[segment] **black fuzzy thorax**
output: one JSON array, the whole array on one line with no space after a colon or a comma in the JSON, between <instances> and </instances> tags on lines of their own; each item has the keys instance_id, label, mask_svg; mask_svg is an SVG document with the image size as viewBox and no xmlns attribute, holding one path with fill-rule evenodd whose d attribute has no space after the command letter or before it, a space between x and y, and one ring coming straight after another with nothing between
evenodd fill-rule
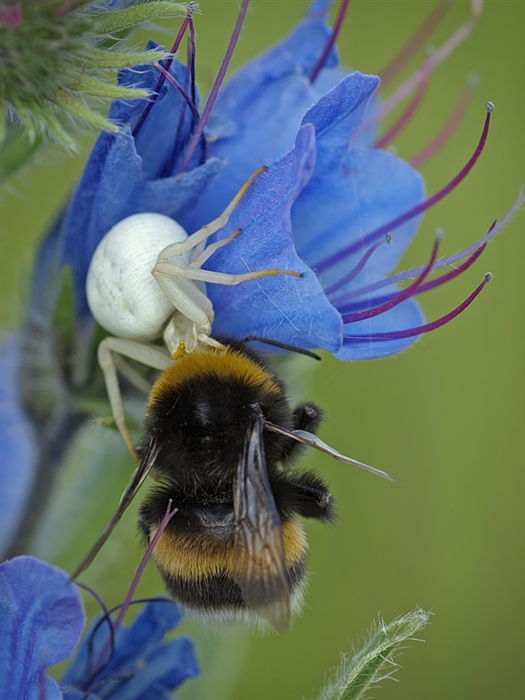
<instances>
[{"instance_id":1,"label":"black fuzzy thorax","mask_svg":"<svg viewBox=\"0 0 525 700\"><path fill-rule=\"evenodd\" d=\"M270 392L264 387L252 385L241 378L224 380L212 373L189 378L177 387L169 388L157 397L145 420L143 438L136 449L142 458L153 435L159 450L154 469L157 476L167 479L189 496L198 493L201 498L208 492L214 495L227 490L231 495L232 479L243 451L248 429L257 413L270 422L288 429L294 428L293 414L282 385L253 354L249 353L250 358L260 366L278 388L279 392ZM264 443L268 472L272 471L275 464L286 458L290 447L286 438L265 432Z\"/></svg>"}]
</instances>

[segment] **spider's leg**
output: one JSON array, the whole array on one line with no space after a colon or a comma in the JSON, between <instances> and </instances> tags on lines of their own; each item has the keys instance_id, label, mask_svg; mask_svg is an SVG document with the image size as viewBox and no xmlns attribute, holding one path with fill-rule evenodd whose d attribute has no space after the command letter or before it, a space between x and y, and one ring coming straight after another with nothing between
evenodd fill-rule
<instances>
[{"instance_id":1,"label":"spider's leg","mask_svg":"<svg viewBox=\"0 0 525 700\"><path fill-rule=\"evenodd\" d=\"M261 167L247 180L223 212L215 219L191 235L184 241L171 244L164 248L158 256L157 262L164 262L175 256L180 256L190 251L213 235L219 230L225 226L233 212L252 183L267 168Z\"/></svg>"},{"instance_id":2,"label":"spider's leg","mask_svg":"<svg viewBox=\"0 0 525 700\"><path fill-rule=\"evenodd\" d=\"M108 396L114 420L124 441L135 461L139 461L134 445L126 425L122 398L118 381L117 368L113 357L113 353L135 360L155 369L164 370L171 364L170 359L160 348L121 338L107 337L100 344L98 350L98 361L103 372Z\"/></svg>"}]
</instances>

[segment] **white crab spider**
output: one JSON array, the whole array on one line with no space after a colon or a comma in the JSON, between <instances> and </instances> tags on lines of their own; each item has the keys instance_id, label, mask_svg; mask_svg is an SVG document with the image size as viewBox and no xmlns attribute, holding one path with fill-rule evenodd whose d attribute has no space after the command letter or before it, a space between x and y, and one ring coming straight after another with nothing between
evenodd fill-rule
<instances>
[{"instance_id":1,"label":"white crab spider","mask_svg":"<svg viewBox=\"0 0 525 700\"><path fill-rule=\"evenodd\" d=\"M282 270L266 270L236 274L203 270L202 266L216 250L232 241L241 232L237 229L228 237L206 247L206 240L226 225L231 214L253 181L266 168L261 168L251 176L219 217L189 236L178 223L166 216L153 213L136 214L119 222L104 236L95 251L88 271L86 287L88 305L96 321L113 335L104 339L98 347L98 358L104 377L114 420L132 456L138 461L135 449L127 428L117 374L117 369L140 389L145 389L145 380L124 361L124 356L158 370L165 370L176 358L177 350L181 347L190 352L200 344L222 347L211 335L214 313L212 304L205 292L204 283L232 285L270 275L285 274L300 277L300 273ZM166 349L149 343L162 335Z\"/></svg>"}]
</instances>

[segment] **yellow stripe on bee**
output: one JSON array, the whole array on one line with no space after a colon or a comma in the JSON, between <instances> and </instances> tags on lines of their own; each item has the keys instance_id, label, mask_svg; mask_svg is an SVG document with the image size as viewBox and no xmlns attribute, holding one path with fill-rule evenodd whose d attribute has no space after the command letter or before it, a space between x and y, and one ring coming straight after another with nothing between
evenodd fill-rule
<instances>
[{"instance_id":1,"label":"yellow stripe on bee","mask_svg":"<svg viewBox=\"0 0 525 700\"><path fill-rule=\"evenodd\" d=\"M281 390L276 380L261 366L242 351L227 346L221 348L211 347L199 348L190 353L181 354L159 377L153 386L149 398L148 409L157 398L161 398L171 391L175 390L186 382L196 378L213 377L225 382L230 381L240 381L251 387L258 387L271 394L279 394Z\"/></svg>"},{"instance_id":2,"label":"yellow stripe on bee","mask_svg":"<svg viewBox=\"0 0 525 700\"><path fill-rule=\"evenodd\" d=\"M222 540L200 533L186 533L180 534L164 531L159 539L153 553L153 557L164 571L172 576L189 580L220 575L233 576L234 535ZM285 519L282 524L282 530L285 553L286 564L288 568L302 561L308 552L307 540L303 529L299 522L293 519ZM151 531L150 538L155 537L156 529Z\"/></svg>"}]
</instances>

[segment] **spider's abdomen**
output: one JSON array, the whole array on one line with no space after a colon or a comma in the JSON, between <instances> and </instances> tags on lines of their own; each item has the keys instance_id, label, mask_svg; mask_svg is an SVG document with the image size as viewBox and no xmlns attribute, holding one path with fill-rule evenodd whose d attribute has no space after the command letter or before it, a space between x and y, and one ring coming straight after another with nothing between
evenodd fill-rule
<instances>
[{"instance_id":1,"label":"spider's abdomen","mask_svg":"<svg viewBox=\"0 0 525 700\"><path fill-rule=\"evenodd\" d=\"M170 244L183 241L187 238L186 232L178 223L166 216L152 213L143 213L131 216L116 224L104 237L96 249L89 268L86 287L88 303L91 311L98 323L115 336L144 342L158 338L165 323L174 311L173 305L165 296L152 274L159 253ZM184 266L189 263L189 254L172 259Z\"/></svg>"}]
</instances>

